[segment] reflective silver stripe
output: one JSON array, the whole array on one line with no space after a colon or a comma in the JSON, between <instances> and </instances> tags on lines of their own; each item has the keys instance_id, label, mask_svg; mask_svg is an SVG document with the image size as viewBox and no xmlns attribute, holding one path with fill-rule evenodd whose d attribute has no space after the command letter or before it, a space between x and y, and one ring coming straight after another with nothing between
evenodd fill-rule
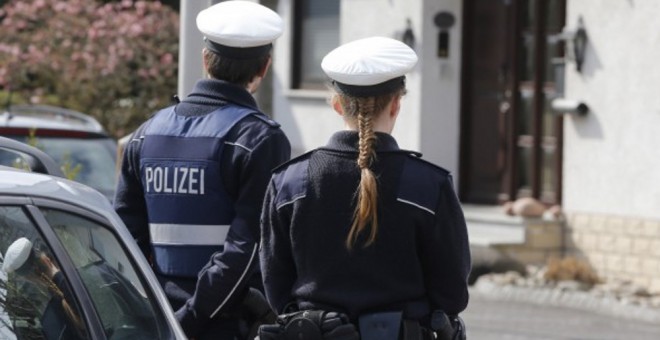
<instances>
[{"instance_id":1,"label":"reflective silver stripe","mask_svg":"<svg viewBox=\"0 0 660 340\"><path fill-rule=\"evenodd\" d=\"M229 142L225 141L225 144L239 147L244 149L248 151L248 152L252 152L253 150L243 145L236 143Z\"/></svg>"},{"instance_id":2,"label":"reflective silver stripe","mask_svg":"<svg viewBox=\"0 0 660 340\"><path fill-rule=\"evenodd\" d=\"M298 200L306 197L306 194L302 194L304 195L300 195L293 198L289 201L285 202L281 204L276 207L276 210L278 210L284 206L291 204L297 201Z\"/></svg>"},{"instance_id":3,"label":"reflective silver stripe","mask_svg":"<svg viewBox=\"0 0 660 340\"><path fill-rule=\"evenodd\" d=\"M397 201L408 204L423 210L435 215L435 212L430 209L415 203L410 201L399 198L397 198Z\"/></svg>"},{"instance_id":4,"label":"reflective silver stripe","mask_svg":"<svg viewBox=\"0 0 660 340\"><path fill-rule=\"evenodd\" d=\"M150 224L151 241L155 244L188 245L223 245L229 231L230 225L195 225L173 224Z\"/></svg>"},{"instance_id":5,"label":"reflective silver stripe","mask_svg":"<svg viewBox=\"0 0 660 340\"><path fill-rule=\"evenodd\" d=\"M255 244L249 261L244 270L241 276L227 296L217 308L210 316L210 318L213 318L220 310L234 293L237 287L241 284L250 268L251 268L253 262L256 256L258 248L258 244Z\"/></svg>"}]
</instances>

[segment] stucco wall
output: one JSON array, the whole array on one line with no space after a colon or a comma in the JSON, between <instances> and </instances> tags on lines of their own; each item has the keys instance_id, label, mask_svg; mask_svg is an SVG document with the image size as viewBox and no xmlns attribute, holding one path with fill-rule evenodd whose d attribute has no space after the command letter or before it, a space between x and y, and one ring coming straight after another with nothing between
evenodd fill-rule
<instances>
[{"instance_id":1,"label":"stucco wall","mask_svg":"<svg viewBox=\"0 0 660 340\"><path fill-rule=\"evenodd\" d=\"M416 41L415 50L419 58L421 42L420 36L421 26L422 0L407 1L403 0L343 0L341 4L341 26L342 30L341 41L347 42L361 38L377 35L398 39L406 27L406 20L410 18ZM408 91L402 102L402 107L393 134L402 148L418 150L420 146L421 98L421 75L424 69L423 61L421 57L415 69L407 75L406 84Z\"/></svg>"},{"instance_id":2,"label":"stucco wall","mask_svg":"<svg viewBox=\"0 0 660 340\"><path fill-rule=\"evenodd\" d=\"M274 45L273 64L272 70L273 78L273 118L278 121L289 138L292 145L292 156L297 155L318 146L324 145L332 132L342 128L342 122L333 112L327 102L331 93L324 91L291 90L291 66L293 43L293 0L279 0L277 10L285 22L285 30L283 34Z\"/></svg>"},{"instance_id":3,"label":"stucco wall","mask_svg":"<svg viewBox=\"0 0 660 340\"><path fill-rule=\"evenodd\" d=\"M205 76L202 63L202 50L204 46L202 35L196 25L196 18L199 12L211 5L213 1L207 0L202 1L182 1L180 4L180 38L178 82L178 88L177 93L180 98L185 98L192 90L196 82Z\"/></svg>"},{"instance_id":4,"label":"stucco wall","mask_svg":"<svg viewBox=\"0 0 660 340\"><path fill-rule=\"evenodd\" d=\"M374 35L398 38L406 26L406 19L410 19L416 40L415 49L420 59L418 65L408 76L407 83L408 93L402 102L401 113L393 134L402 148L424 152L425 158L441 165L456 173L458 169L458 145L460 50L460 21L451 29L451 53L449 58L440 61L435 55L438 31L433 22L434 13L441 10L449 10L460 20L460 0L437 1L433 0L342 0L340 12L340 39L342 43ZM292 0L279 0L278 11L287 23L288 29L275 45L273 109L275 119L282 124L292 143L294 155L325 144L332 133L343 127L342 121L326 103L331 93L327 91L303 91L290 89L292 31Z\"/></svg>"},{"instance_id":5,"label":"stucco wall","mask_svg":"<svg viewBox=\"0 0 660 340\"><path fill-rule=\"evenodd\" d=\"M424 154L424 158L444 167L452 172L455 185L459 184L458 171L459 166L460 136L460 100L462 45L462 0L446 0L444 1L425 1L422 14L421 48L418 52L423 63L423 71L421 75L421 97L420 101L421 117L419 124L420 138L420 151ZM434 16L440 12L447 12L453 15L455 19L454 25L448 30L449 36L449 55L445 58L438 58L437 53L437 43L440 30L434 23Z\"/></svg>"},{"instance_id":6,"label":"stucco wall","mask_svg":"<svg viewBox=\"0 0 660 340\"><path fill-rule=\"evenodd\" d=\"M606 6L599 0L568 0L567 17L567 27L576 26L578 16L582 16L588 33L589 41L582 73L576 73L573 63L567 64L566 83L566 97L584 101L592 110L586 117L568 117L565 121L564 162L564 209L571 212L586 212L660 220L660 67L656 66L660 58L660 20L656 17L660 10L660 1L644 0L609 1Z\"/></svg>"}]
</instances>

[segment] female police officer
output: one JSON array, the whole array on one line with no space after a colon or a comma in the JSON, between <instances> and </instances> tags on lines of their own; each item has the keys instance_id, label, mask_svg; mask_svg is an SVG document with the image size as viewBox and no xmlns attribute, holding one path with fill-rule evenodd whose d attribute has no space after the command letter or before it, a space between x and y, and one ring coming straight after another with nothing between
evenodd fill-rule
<instances>
[{"instance_id":1,"label":"female police officer","mask_svg":"<svg viewBox=\"0 0 660 340\"><path fill-rule=\"evenodd\" d=\"M368 316L399 312L403 320L403 338L424 338L410 335L405 319L427 327L439 322L430 317L440 310L453 317L465 309L468 301L467 278L470 268L470 257L465 221L448 171L420 159L420 154L400 149L391 135L405 91L405 75L418 62L415 52L401 42L389 38L373 37L355 41L339 47L324 57L322 68L331 79L335 92L331 104L345 122L345 131L335 132L327 145L296 158L276 169L267 190L262 217L261 269L268 300L278 313L285 313L291 305L301 310L325 310L345 313L353 323L359 322L362 339L366 338ZM396 335L402 322L396 321L393 325Z\"/></svg>"},{"instance_id":2,"label":"female police officer","mask_svg":"<svg viewBox=\"0 0 660 340\"><path fill-rule=\"evenodd\" d=\"M87 338L86 330L74 302L74 296L70 290L63 275L50 256L44 252L34 249L33 244L28 238L22 237L13 242L6 250L1 270L7 273L15 273L22 277L21 281L30 283L35 286L29 291L36 292L37 297L33 306L21 306L25 317L29 318L31 309L39 303L42 296L48 299L39 320L42 334L45 339L69 339L73 340ZM9 299L4 303L10 303L12 293L17 294L16 288L24 289L24 285L17 284L10 294ZM18 293L23 295L28 293Z\"/></svg>"}]
</instances>

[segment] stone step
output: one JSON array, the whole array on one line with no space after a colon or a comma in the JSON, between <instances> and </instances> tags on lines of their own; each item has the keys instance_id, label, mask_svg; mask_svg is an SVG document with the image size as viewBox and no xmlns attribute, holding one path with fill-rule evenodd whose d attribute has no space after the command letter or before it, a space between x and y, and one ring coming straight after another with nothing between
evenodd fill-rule
<instances>
[{"instance_id":1,"label":"stone step","mask_svg":"<svg viewBox=\"0 0 660 340\"><path fill-rule=\"evenodd\" d=\"M517 216L510 216L504 213L502 207L498 206L463 204L463 210L467 225L470 244L484 246L522 244L525 242L525 220Z\"/></svg>"}]
</instances>

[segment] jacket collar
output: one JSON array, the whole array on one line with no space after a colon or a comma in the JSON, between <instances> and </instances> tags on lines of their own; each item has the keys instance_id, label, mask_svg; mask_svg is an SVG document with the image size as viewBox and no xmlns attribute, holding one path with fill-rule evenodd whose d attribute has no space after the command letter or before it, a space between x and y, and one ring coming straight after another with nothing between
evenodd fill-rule
<instances>
[{"instance_id":1,"label":"jacket collar","mask_svg":"<svg viewBox=\"0 0 660 340\"><path fill-rule=\"evenodd\" d=\"M333 134L328 143L323 149L347 152L358 152L359 136L358 131L340 131ZM399 151L400 149L395 139L390 134L379 132L375 132L376 135L375 152L384 152Z\"/></svg>"},{"instance_id":2,"label":"jacket collar","mask_svg":"<svg viewBox=\"0 0 660 340\"><path fill-rule=\"evenodd\" d=\"M254 109L255 111L260 111L254 98L246 89L226 81L214 79L204 79L196 82L196 83L191 93L183 100L192 104L209 104L209 102L215 103L219 101L229 102L238 105Z\"/></svg>"}]
</instances>

